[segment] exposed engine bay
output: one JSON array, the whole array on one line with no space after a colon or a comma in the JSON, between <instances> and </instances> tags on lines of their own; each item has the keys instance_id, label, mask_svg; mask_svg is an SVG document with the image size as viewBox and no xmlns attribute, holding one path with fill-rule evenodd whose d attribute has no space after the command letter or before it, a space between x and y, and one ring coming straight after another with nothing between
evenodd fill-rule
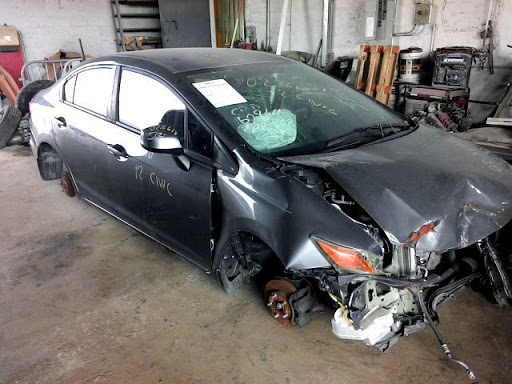
<instances>
[{"instance_id":1,"label":"exposed engine bay","mask_svg":"<svg viewBox=\"0 0 512 384\"><path fill-rule=\"evenodd\" d=\"M512 302L510 235L512 228L512 179L507 176L511 169L509 164L489 157L487 153L452 135L419 124L418 129L395 140L383 137L376 143L343 150L277 158L271 165L262 160L260 172L240 172L233 178L220 173L217 181L225 210L240 206L247 214L234 213L235 220L224 221L225 251L219 252L218 277L227 293L232 293L252 278L261 285L269 312L278 323L287 327L308 325L317 310L333 310L332 332L341 339L361 341L386 352L403 336L411 335L429 326L436 336L445 355L464 369L470 378L476 377L465 363L454 358L438 326L437 308L467 286L479 290L501 305ZM254 228L247 228L247 218L262 218Z\"/></svg>"},{"instance_id":2,"label":"exposed engine bay","mask_svg":"<svg viewBox=\"0 0 512 384\"><path fill-rule=\"evenodd\" d=\"M489 237L462 249L443 252L425 251L416 248L417 242L436 227L435 221L429 222L411 234L406 242L394 245L384 232L355 200L335 183L325 171L295 166L282 169L330 204L342 214L346 215L363 227L379 247L379 252L365 252L326 245L320 240L317 244L333 265L333 269L293 270L285 272L286 277L272 280L265 286L265 295L269 309L273 317L285 326L305 326L312 318L312 312L327 305L335 306L336 310L331 322L333 334L342 339L359 340L384 352L397 343L400 338L425 329L428 324L432 327L446 355L464 368L471 379L475 377L467 365L460 361L453 359L444 339L437 328L439 320L436 310L437 306L446 300L454 298L455 294L469 284L487 289L498 303L505 304L512 300L510 279L494 245L495 241Z\"/></svg>"}]
</instances>

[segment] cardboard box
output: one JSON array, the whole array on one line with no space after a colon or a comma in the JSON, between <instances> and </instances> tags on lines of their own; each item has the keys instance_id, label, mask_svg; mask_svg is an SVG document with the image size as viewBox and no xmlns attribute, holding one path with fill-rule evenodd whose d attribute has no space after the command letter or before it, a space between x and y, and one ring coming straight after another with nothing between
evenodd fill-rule
<instances>
[{"instance_id":1,"label":"cardboard box","mask_svg":"<svg viewBox=\"0 0 512 384\"><path fill-rule=\"evenodd\" d=\"M45 57L44 60L62 60L73 59L82 58L81 54L77 52L72 52L63 50L59 50L59 51L48 57ZM86 57L91 57L88 55L86 55Z\"/></svg>"},{"instance_id":2,"label":"cardboard box","mask_svg":"<svg viewBox=\"0 0 512 384\"><path fill-rule=\"evenodd\" d=\"M20 44L17 31L15 27L5 26L0 26L0 51L17 51Z\"/></svg>"}]
</instances>

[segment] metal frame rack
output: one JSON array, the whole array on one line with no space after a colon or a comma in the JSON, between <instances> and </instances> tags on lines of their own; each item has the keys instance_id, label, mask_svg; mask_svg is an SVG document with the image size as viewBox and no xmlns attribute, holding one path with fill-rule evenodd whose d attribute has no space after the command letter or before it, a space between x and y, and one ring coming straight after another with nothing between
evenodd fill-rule
<instances>
[{"instance_id":1,"label":"metal frame rack","mask_svg":"<svg viewBox=\"0 0 512 384\"><path fill-rule=\"evenodd\" d=\"M135 1L127 0L110 0L115 36L117 51L120 52L129 50L130 43L136 42L132 49L144 49L143 46L154 48L161 47L162 42L160 22L160 16L158 4L156 0Z\"/></svg>"}]
</instances>

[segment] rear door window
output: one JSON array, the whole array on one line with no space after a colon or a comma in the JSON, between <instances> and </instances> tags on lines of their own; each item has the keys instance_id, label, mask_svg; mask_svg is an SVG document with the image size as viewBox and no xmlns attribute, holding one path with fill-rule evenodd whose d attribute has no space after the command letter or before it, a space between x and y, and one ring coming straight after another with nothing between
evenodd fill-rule
<instances>
[{"instance_id":1,"label":"rear door window","mask_svg":"<svg viewBox=\"0 0 512 384\"><path fill-rule=\"evenodd\" d=\"M170 89L160 82L155 79L140 73L124 69L122 72L119 93L118 121L140 130L146 128L163 124L175 130L178 137L182 140L184 136L184 123L185 105L181 101Z\"/></svg>"},{"instance_id":2,"label":"rear door window","mask_svg":"<svg viewBox=\"0 0 512 384\"><path fill-rule=\"evenodd\" d=\"M112 90L115 71L114 67L100 67L82 71L77 75L76 82L74 89L74 94L73 103L79 106L106 117L111 104L112 96ZM64 92L68 92L66 88Z\"/></svg>"}]
</instances>

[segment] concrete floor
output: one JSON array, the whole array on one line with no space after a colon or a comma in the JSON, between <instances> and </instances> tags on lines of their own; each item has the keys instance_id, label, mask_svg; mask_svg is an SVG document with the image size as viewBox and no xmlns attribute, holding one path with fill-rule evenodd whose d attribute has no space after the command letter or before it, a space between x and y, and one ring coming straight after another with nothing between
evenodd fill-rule
<instances>
[{"instance_id":1,"label":"concrete floor","mask_svg":"<svg viewBox=\"0 0 512 384\"><path fill-rule=\"evenodd\" d=\"M385 355L359 342L342 341L332 336L330 328L330 313L317 313L312 324L301 330L284 330L269 317L257 291L249 286L234 297L227 297L214 281L194 267L83 201L66 197L60 190L59 181L43 182L39 177L34 159L26 147L8 147L0 151L0 383L313 383L469 383L462 368L447 361L430 329L402 341ZM512 383L512 334L510 330L512 310L493 306L478 294L467 290L458 297L441 308L441 329L445 334L455 356L467 362L479 377L481 383Z\"/></svg>"}]
</instances>

